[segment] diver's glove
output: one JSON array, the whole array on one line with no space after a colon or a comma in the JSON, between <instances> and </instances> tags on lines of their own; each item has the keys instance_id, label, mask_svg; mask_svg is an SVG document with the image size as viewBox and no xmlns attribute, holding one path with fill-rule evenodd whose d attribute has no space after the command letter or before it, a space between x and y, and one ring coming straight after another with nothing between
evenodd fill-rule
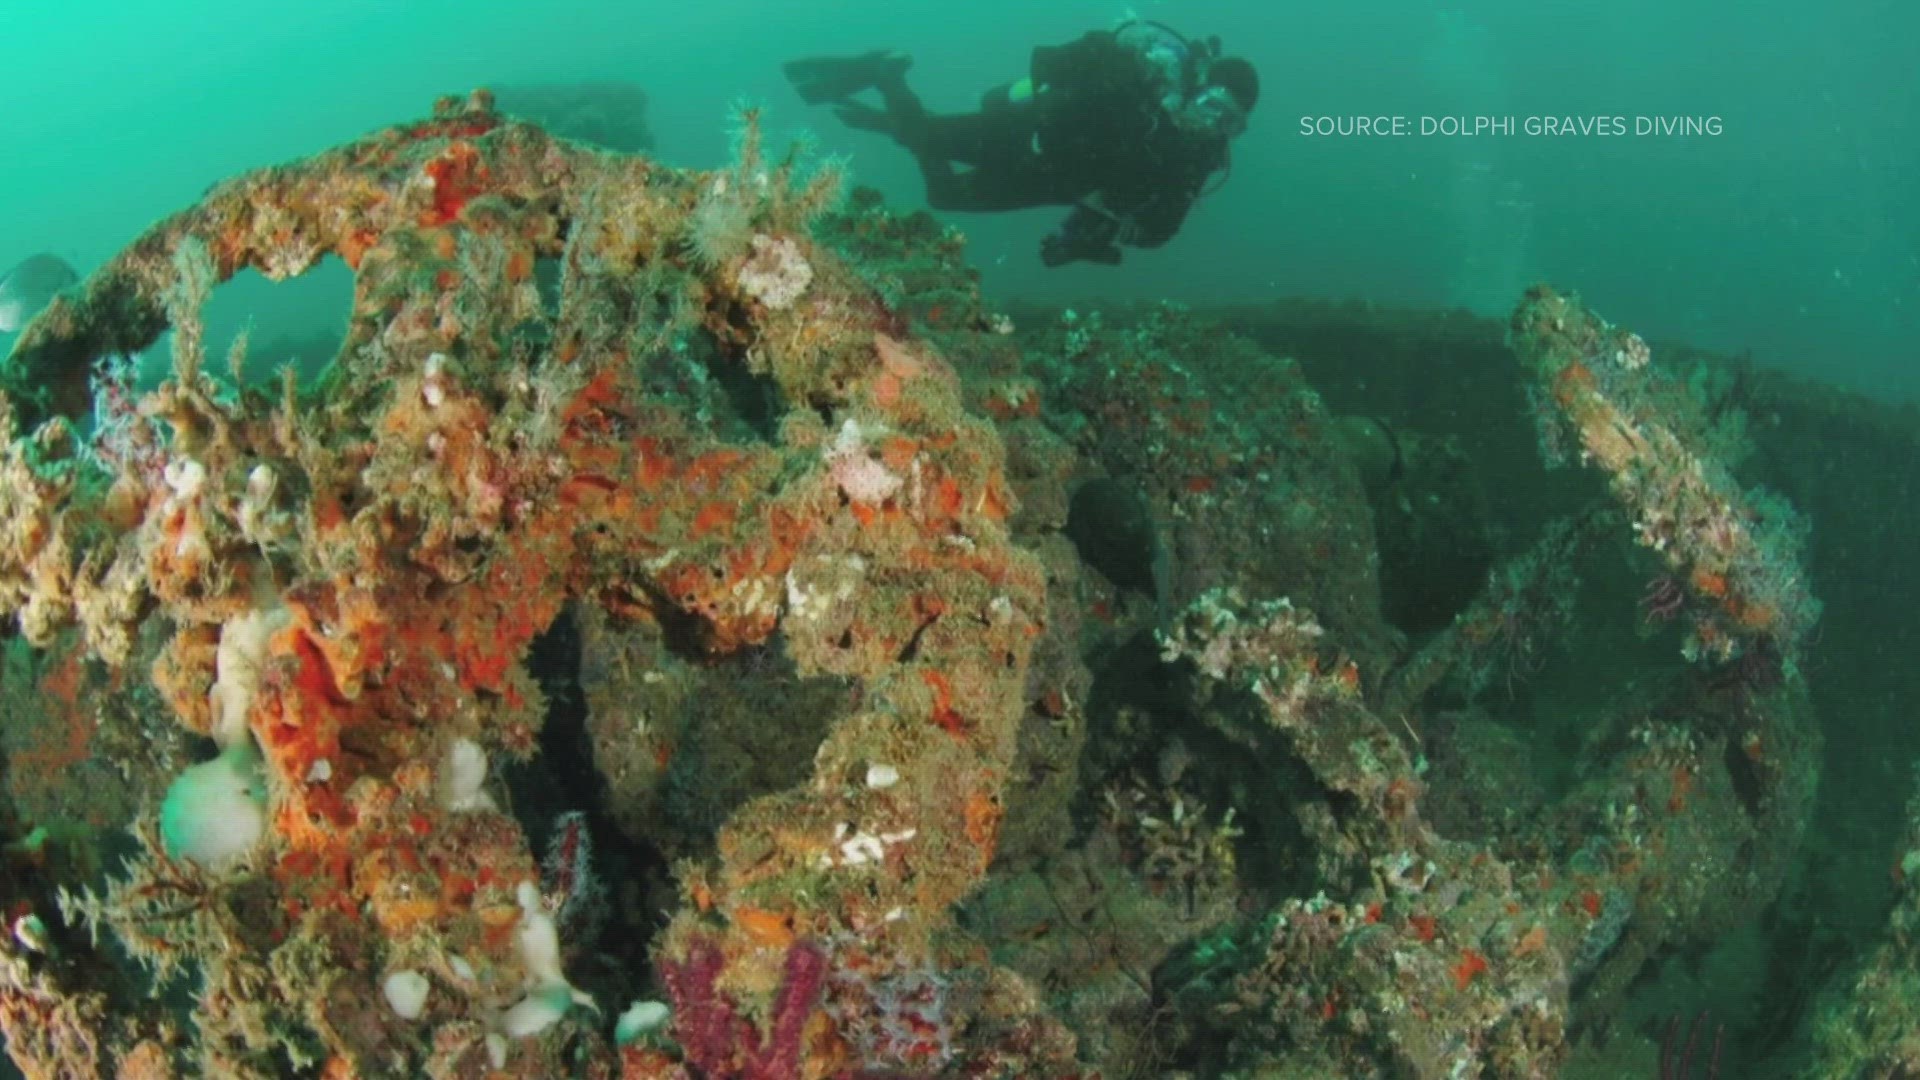
<instances>
[{"instance_id":1,"label":"diver's glove","mask_svg":"<svg viewBox=\"0 0 1920 1080\"><path fill-rule=\"evenodd\" d=\"M1123 257L1116 240L1120 225L1114 218L1095 208L1083 204L1078 206L1059 227L1043 239L1040 252L1043 266L1054 268L1075 262L1084 261L1107 265L1118 265Z\"/></svg>"}]
</instances>

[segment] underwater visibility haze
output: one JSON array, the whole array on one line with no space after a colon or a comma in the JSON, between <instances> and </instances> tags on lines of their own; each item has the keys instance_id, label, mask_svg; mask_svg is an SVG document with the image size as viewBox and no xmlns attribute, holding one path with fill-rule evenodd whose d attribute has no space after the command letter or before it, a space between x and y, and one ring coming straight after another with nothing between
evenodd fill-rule
<instances>
[{"instance_id":1,"label":"underwater visibility haze","mask_svg":"<svg viewBox=\"0 0 1920 1080\"><path fill-rule=\"evenodd\" d=\"M0 835L0 1076L63 1078L1574 1078L1699 1080L1920 1077L1920 667L1920 502L1920 100L1911 5L1250 3L449 3L76 2L9 13L0 81Z\"/></svg>"}]
</instances>

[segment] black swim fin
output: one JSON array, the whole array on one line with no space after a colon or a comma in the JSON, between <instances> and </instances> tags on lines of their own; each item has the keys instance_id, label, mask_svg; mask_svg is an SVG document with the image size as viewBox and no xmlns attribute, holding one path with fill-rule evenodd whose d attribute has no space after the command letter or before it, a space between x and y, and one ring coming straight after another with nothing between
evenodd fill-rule
<instances>
[{"instance_id":1,"label":"black swim fin","mask_svg":"<svg viewBox=\"0 0 1920 1080\"><path fill-rule=\"evenodd\" d=\"M911 57L888 50L876 50L856 57L807 58L788 62L782 66L786 76L806 104L819 104L838 101L891 79L902 77L912 64Z\"/></svg>"}]
</instances>

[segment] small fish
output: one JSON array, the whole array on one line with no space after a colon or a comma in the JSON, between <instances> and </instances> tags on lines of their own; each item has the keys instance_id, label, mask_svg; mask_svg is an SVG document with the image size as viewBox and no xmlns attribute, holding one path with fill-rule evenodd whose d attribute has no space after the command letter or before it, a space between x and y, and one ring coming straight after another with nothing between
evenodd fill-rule
<instances>
[{"instance_id":1,"label":"small fish","mask_svg":"<svg viewBox=\"0 0 1920 1080\"><path fill-rule=\"evenodd\" d=\"M77 283L80 278L69 264L55 254L41 253L29 257L8 271L0 281L0 332L16 333L35 315L49 304L56 295Z\"/></svg>"}]
</instances>

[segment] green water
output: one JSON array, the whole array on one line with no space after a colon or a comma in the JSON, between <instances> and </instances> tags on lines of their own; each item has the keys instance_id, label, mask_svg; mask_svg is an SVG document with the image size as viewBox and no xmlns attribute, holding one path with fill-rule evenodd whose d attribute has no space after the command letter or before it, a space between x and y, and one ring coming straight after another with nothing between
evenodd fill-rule
<instances>
[{"instance_id":1,"label":"green water","mask_svg":"<svg viewBox=\"0 0 1920 1080\"><path fill-rule=\"evenodd\" d=\"M1134 10L1198 36L1216 34L1260 68L1265 92L1225 187L1200 206L1175 245L1131 259L1125 269L1042 270L1033 252L1049 212L961 218L991 291L1037 298L1337 296L1424 307L1457 303L1502 313L1528 278L1565 282L1652 338L1687 340L1906 401L1920 396L1914 361L1920 333L1920 94L1910 74L1920 9L1892 0L1835 3L1487 2L1444 13L1413 1L1307 5L1241 0L1135 4ZM893 46L916 56L915 81L936 108L966 108L981 89L1022 73L1030 47L1109 24L1130 10L1120 3L891 0L537 3L333 0L274 5L198 0L85 0L10 5L0 43L0 262L51 249L86 271L142 226L235 171L302 155L424 108L437 95L482 84L620 76L647 89L661 157L702 166L724 160L726 109L743 96L769 104L773 129L807 127L900 205L921 198L911 162L879 138L851 133L794 100L777 67L791 56ZM1565 117L1719 117L1719 136L1314 139L1300 135L1301 117L1359 115Z\"/></svg>"}]
</instances>

